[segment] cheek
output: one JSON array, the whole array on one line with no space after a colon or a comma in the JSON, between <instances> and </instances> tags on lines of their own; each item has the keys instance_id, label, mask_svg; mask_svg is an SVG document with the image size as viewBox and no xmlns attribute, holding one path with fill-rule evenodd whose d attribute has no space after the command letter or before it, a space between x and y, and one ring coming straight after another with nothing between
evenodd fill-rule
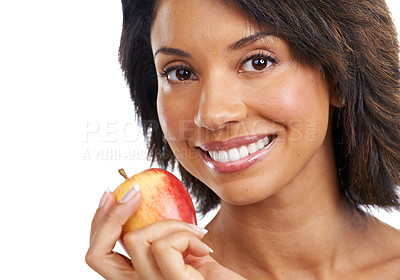
<instances>
[{"instance_id":1,"label":"cheek","mask_svg":"<svg viewBox=\"0 0 400 280\"><path fill-rule=\"evenodd\" d=\"M160 124L162 130L167 140L170 138L178 138L179 136L179 129L176 128L179 127L179 122L177 118L174 118L174 111L169 109L170 107L167 102L168 98L167 100L163 95L159 93L157 99L157 111Z\"/></svg>"},{"instance_id":2,"label":"cheek","mask_svg":"<svg viewBox=\"0 0 400 280\"><path fill-rule=\"evenodd\" d=\"M183 141L192 135L193 131L193 120L190 111L186 109L191 107L187 105L183 98L171 97L173 96L159 92L157 100L157 110L160 124L163 132L166 138L169 143Z\"/></svg>"},{"instance_id":3,"label":"cheek","mask_svg":"<svg viewBox=\"0 0 400 280\"><path fill-rule=\"evenodd\" d=\"M287 83L283 94L281 103L283 104L281 111L284 116L285 114L285 125L288 130L288 140L296 142L322 142L326 134L329 121L329 111L330 106L329 95L329 90L325 82L317 77L318 79L311 75L310 76Z\"/></svg>"},{"instance_id":4,"label":"cheek","mask_svg":"<svg viewBox=\"0 0 400 280\"><path fill-rule=\"evenodd\" d=\"M274 80L267 88L267 93L259 92L257 100L263 104L262 109L273 120L288 126L292 123L298 123L313 119L326 118L329 114L329 90L327 84L315 74L304 71L291 76L287 76Z\"/></svg>"},{"instance_id":5,"label":"cheek","mask_svg":"<svg viewBox=\"0 0 400 280\"><path fill-rule=\"evenodd\" d=\"M329 111L330 105L328 85L318 73L304 69L305 70L292 72L288 75L277 76L265 83L254 88L263 89L258 91L253 96L252 103L258 114L276 123L278 127L285 130L284 137L287 141L295 143L304 142L321 142L325 137L329 121Z\"/></svg>"},{"instance_id":6,"label":"cheek","mask_svg":"<svg viewBox=\"0 0 400 280\"><path fill-rule=\"evenodd\" d=\"M191 149L187 144L194 136L194 124L193 117L194 105L189 102L186 98L181 97L181 98L163 93L159 93L157 100L157 108L160 125L167 141L175 157L187 170L193 174L196 174L197 166L198 163L201 159L196 150Z\"/></svg>"}]
</instances>

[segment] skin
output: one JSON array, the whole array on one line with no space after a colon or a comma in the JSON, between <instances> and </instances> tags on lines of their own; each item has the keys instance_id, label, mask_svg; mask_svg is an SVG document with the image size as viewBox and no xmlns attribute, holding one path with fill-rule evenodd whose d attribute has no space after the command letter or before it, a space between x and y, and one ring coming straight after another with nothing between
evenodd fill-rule
<instances>
[{"instance_id":1,"label":"skin","mask_svg":"<svg viewBox=\"0 0 400 280\"><path fill-rule=\"evenodd\" d=\"M162 128L172 149L182 165L221 197L221 210L208 226L208 235L179 221L162 221L125 235L123 242L133 261L111 251L121 234L121 226L137 208L140 202L140 192L126 203L116 203L112 195L106 193L93 221L90 247L86 259L87 263L107 279L245 279L332 279L400 279L400 232L352 208L339 191L330 126L333 107L339 105L337 95L319 71L295 62L287 43L278 37L265 34L237 48L231 48L240 40L260 33L238 11L218 1L200 0L161 0L152 28L151 39L157 73L169 72L158 77L158 112ZM199 146L210 141L224 141L235 137L258 134L276 134L276 142L262 160L239 172L220 173L209 167L201 158ZM261 58L272 57L263 69L255 69L250 58L253 54ZM187 69L185 80L176 80L177 69ZM215 250L210 256L209 246Z\"/></svg>"}]
</instances>

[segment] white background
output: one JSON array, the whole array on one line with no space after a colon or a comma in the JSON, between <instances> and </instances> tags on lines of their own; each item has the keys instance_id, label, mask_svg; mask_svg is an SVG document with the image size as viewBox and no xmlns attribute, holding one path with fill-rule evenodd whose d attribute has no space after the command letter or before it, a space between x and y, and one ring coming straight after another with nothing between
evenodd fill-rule
<instances>
[{"instance_id":1,"label":"white background","mask_svg":"<svg viewBox=\"0 0 400 280\"><path fill-rule=\"evenodd\" d=\"M113 189L124 180L116 171L123 166L130 176L150 166L145 160L144 147L140 132L135 125L133 105L119 67L117 55L122 19L120 2L107 0L33 1L1 1L0 6L0 101L1 127L0 142L1 173L0 218L0 246L1 252L0 279L102 279L89 269L83 260L87 249L91 219L102 194L107 187ZM378 216L400 229L400 213L382 213ZM388 1L396 18L400 22L400 4L394 0ZM200 221L203 226L208 221Z\"/></svg>"}]
</instances>

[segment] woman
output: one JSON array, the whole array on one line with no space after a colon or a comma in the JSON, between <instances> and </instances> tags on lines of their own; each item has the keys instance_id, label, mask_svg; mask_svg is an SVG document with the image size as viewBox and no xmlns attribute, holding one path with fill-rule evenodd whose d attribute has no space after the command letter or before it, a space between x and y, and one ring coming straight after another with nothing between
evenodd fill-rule
<instances>
[{"instance_id":1,"label":"woman","mask_svg":"<svg viewBox=\"0 0 400 280\"><path fill-rule=\"evenodd\" d=\"M120 204L108 191L104 195L92 223L91 245L85 259L91 267L107 279L400 279L400 232L361 211L363 206L378 206L386 209L399 208L400 201L396 193L400 174L400 121L398 44L393 24L384 1L351 1L197 0L161 0L157 1L123 1L124 20L120 51L120 60L145 134L148 138L151 158L165 168L178 164L184 181L198 202L203 215L220 204L220 211L207 227L208 233L178 221L162 221L125 235L123 242L131 260L111 251L121 234L121 226L140 204L141 194L132 189Z\"/></svg>"}]
</instances>

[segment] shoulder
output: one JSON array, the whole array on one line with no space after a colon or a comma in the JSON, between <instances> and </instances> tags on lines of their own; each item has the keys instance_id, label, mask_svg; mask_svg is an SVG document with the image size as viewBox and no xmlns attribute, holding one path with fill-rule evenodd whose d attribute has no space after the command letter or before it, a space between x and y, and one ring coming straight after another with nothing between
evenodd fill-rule
<instances>
[{"instance_id":1,"label":"shoulder","mask_svg":"<svg viewBox=\"0 0 400 280\"><path fill-rule=\"evenodd\" d=\"M399 260L400 258L400 230L393 227L375 218L373 218L373 222L375 226L376 230L376 235L377 239L382 247L387 252L389 256L393 256L393 258Z\"/></svg>"},{"instance_id":2,"label":"shoulder","mask_svg":"<svg viewBox=\"0 0 400 280\"><path fill-rule=\"evenodd\" d=\"M375 218L371 219L372 225L372 232L373 234L370 238L370 247L372 254L370 254L371 263L366 267L365 272L368 277L365 279L375 279L400 280L400 230L394 228L382 222Z\"/></svg>"},{"instance_id":3,"label":"shoulder","mask_svg":"<svg viewBox=\"0 0 400 280\"><path fill-rule=\"evenodd\" d=\"M396 258L384 260L383 262L374 265L363 271L361 275L362 277L356 279L374 280L378 279L393 280L400 280L400 256L397 256Z\"/></svg>"},{"instance_id":4,"label":"shoulder","mask_svg":"<svg viewBox=\"0 0 400 280\"><path fill-rule=\"evenodd\" d=\"M387 247L388 256L387 254L388 259L384 265L385 269L389 274L389 272L393 273L387 275L391 277L386 279L400 279L400 230L396 229L393 228L387 225L389 233L387 235L387 243L388 249Z\"/></svg>"}]
</instances>

